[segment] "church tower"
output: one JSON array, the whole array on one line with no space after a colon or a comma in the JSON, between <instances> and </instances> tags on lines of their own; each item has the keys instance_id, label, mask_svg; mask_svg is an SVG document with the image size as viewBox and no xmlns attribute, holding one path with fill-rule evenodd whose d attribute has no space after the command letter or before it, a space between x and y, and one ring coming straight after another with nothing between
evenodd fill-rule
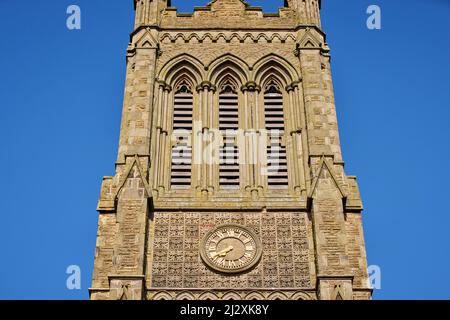
<instances>
[{"instance_id":1,"label":"church tower","mask_svg":"<svg viewBox=\"0 0 450 320\"><path fill-rule=\"evenodd\" d=\"M214 0L188 14L178 12L168 0L134 0L136 22L127 51L127 72L119 147L115 175L103 178L98 208L99 218L91 299L176 300L257 300L370 299L365 246L362 228L362 205L356 178L345 174L339 138L330 65L330 53L320 21L321 0L287 0L277 13L268 13L241 0Z\"/></svg>"}]
</instances>

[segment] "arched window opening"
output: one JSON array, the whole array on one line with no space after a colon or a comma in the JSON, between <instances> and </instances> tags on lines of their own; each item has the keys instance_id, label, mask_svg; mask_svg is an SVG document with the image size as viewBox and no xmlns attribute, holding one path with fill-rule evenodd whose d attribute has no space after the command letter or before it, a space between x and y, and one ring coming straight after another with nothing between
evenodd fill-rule
<instances>
[{"instance_id":1,"label":"arched window opening","mask_svg":"<svg viewBox=\"0 0 450 320\"><path fill-rule=\"evenodd\" d=\"M171 187L174 189L189 189L191 185L192 155L192 150L191 139L193 123L193 96L190 84L186 81L183 81L177 86L177 90L174 95L173 124L173 133L172 137L175 141L172 147L171 181Z\"/></svg>"},{"instance_id":2,"label":"arched window opening","mask_svg":"<svg viewBox=\"0 0 450 320\"><path fill-rule=\"evenodd\" d=\"M267 148L267 179L269 188L282 189L286 189L288 186L288 179L287 160L286 147L284 143L285 125L283 102L283 95L281 92L280 85L272 79L265 87L264 97L265 119L265 127L269 136Z\"/></svg>"},{"instance_id":3,"label":"arched window opening","mask_svg":"<svg viewBox=\"0 0 450 320\"><path fill-rule=\"evenodd\" d=\"M220 88L219 99L219 129L223 138L223 144L220 150L219 180L220 188L223 189L238 189L240 185L239 172L239 153L236 139L239 127L239 118L238 97L236 85L232 80L229 79L224 81Z\"/></svg>"}]
</instances>

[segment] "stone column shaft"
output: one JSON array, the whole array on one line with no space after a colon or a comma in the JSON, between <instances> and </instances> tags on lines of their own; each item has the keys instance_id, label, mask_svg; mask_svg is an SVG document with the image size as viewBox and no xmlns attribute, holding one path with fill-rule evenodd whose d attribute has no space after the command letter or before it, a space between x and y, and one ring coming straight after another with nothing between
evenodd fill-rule
<instances>
[{"instance_id":1,"label":"stone column shaft","mask_svg":"<svg viewBox=\"0 0 450 320\"><path fill-rule=\"evenodd\" d=\"M199 118L201 122L201 139L196 139L197 144L192 151L198 155L202 162L198 165L199 171L199 177L200 185L197 186L203 195L207 195L214 190L215 183L214 178L214 167L212 163L211 154L206 154L205 151L208 152L212 150L210 145L213 141L214 136L211 129L214 125L214 95L216 88L210 82L204 82L197 87L199 97L200 113Z\"/></svg>"}]
</instances>

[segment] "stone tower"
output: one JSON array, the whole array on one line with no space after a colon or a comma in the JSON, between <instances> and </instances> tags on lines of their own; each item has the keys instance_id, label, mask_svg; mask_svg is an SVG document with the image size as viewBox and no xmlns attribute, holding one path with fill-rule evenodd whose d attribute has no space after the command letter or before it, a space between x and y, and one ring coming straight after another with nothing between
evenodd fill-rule
<instances>
[{"instance_id":1,"label":"stone tower","mask_svg":"<svg viewBox=\"0 0 450 320\"><path fill-rule=\"evenodd\" d=\"M119 149L115 175L103 179L98 207L99 219L91 299L210 299L272 299L291 300L324 299L370 299L365 246L363 237L361 213L363 209L355 176L346 176L340 146L330 67L330 54L320 22L320 0L287 0L277 13L267 13L240 0L215 0L189 14L180 13L166 0L135 0L136 23L127 52L127 71Z\"/></svg>"}]
</instances>

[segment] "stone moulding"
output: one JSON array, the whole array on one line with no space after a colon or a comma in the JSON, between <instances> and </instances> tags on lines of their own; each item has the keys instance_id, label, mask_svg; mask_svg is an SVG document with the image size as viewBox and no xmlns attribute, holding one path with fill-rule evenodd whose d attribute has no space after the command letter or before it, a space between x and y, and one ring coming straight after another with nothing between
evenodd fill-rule
<instances>
[{"instance_id":1,"label":"stone moulding","mask_svg":"<svg viewBox=\"0 0 450 320\"><path fill-rule=\"evenodd\" d=\"M147 193L147 198L151 198L153 197L153 193L151 188L150 187L149 182L146 181L145 177L144 172L141 166L138 155L135 155L133 161L129 164L127 170L126 168L125 173L120 181L117 189L113 195L113 199L115 199L116 200L119 193L123 187L127 179L129 174L135 165L137 167L140 175L140 177L144 185L145 189Z\"/></svg>"},{"instance_id":2,"label":"stone moulding","mask_svg":"<svg viewBox=\"0 0 450 320\"><path fill-rule=\"evenodd\" d=\"M210 290L189 288L177 290L169 289L151 289L147 290L147 299L152 300L317 300L315 289L275 289L271 290L255 288L243 289L227 289L211 288Z\"/></svg>"},{"instance_id":3,"label":"stone moulding","mask_svg":"<svg viewBox=\"0 0 450 320\"><path fill-rule=\"evenodd\" d=\"M342 184L337 177L332 165L329 162L323 154L318 166L318 169L314 175L314 178L310 190L308 194L308 201L307 205L308 211L311 211L313 200L314 202L314 194L318 185L321 174L323 170L327 170L330 174L332 179L340 193L342 198L344 209L346 209L346 204L348 196L344 186Z\"/></svg>"},{"instance_id":4,"label":"stone moulding","mask_svg":"<svg viewBox=\"0 0 450 320\"><path fill-rule=\"evenodd\" d=\"M263 40L268 43L278 41L282 43L289 42L295 43L296 37L291 33L279 34L281 33L257 33L259 34L247 33L244 34L240 33L235 33L227 34L222 32L216 33L207 33L200 35L197 33L188 33L190 32L173 34L168 32L163 32L160 37L160 43L169 42L175 43L181 39L184 43L190 43L194 40L199 43L209 40L211 42L218 42L222 40L227 43L229 43L236 39L239 42L244 42L250 40L255 43L261 42Z\"/></svg>"},{"instance_id":5,"label":"stone moulding","mask_svg":"<svg viewBox=\"0 0 450 320\"><path fill-rule=\"evenodd\" d=\"M237 73L243 78L241 80L244 84L242 88L247 89L251 87L259 89L263 77L265 77L268 70L276 69L281 74L286 86L301 83L302 79L300 74L288 59L272 52L259 58L255 62L250 64L233 54L227 53L214 58L210 61L201 61L195 57L187 53L183 53L173 57L159 66L157 74L157 79L170 85L173 80L173 75L174 71L179 70L181 67L189 69L191 73L195 76L196 81L200 84L206 83L213 88L216 84L216 77L225 66ZM200 88L204 87L201 84Z\"/></svg>"},{"instance_id":6,"label":"stone moulding","mask_svg":"<svg viewBox=\"0 0 450 320\"><path fill-rule=\"evenodd\" d=\"M98 203L97 207L97 211L101 213L112 213L116 212L118 196L121 190L126 182L129 175L132 169L136 166L145 189L147 199L153 199L153 191L150 186L151 182L147 181L145 177L144 171L139 159L141 156L137 155L126 155L124 159L131 158L133 160L126 165L126 159L124 163L117 163L116 166L125 166L125 170L124 173L119 181L117 181L116 177L104 177L103 180L102 189L107 188L109 190L107 195L102 194Z\"/></svg>"}]
</instances>

